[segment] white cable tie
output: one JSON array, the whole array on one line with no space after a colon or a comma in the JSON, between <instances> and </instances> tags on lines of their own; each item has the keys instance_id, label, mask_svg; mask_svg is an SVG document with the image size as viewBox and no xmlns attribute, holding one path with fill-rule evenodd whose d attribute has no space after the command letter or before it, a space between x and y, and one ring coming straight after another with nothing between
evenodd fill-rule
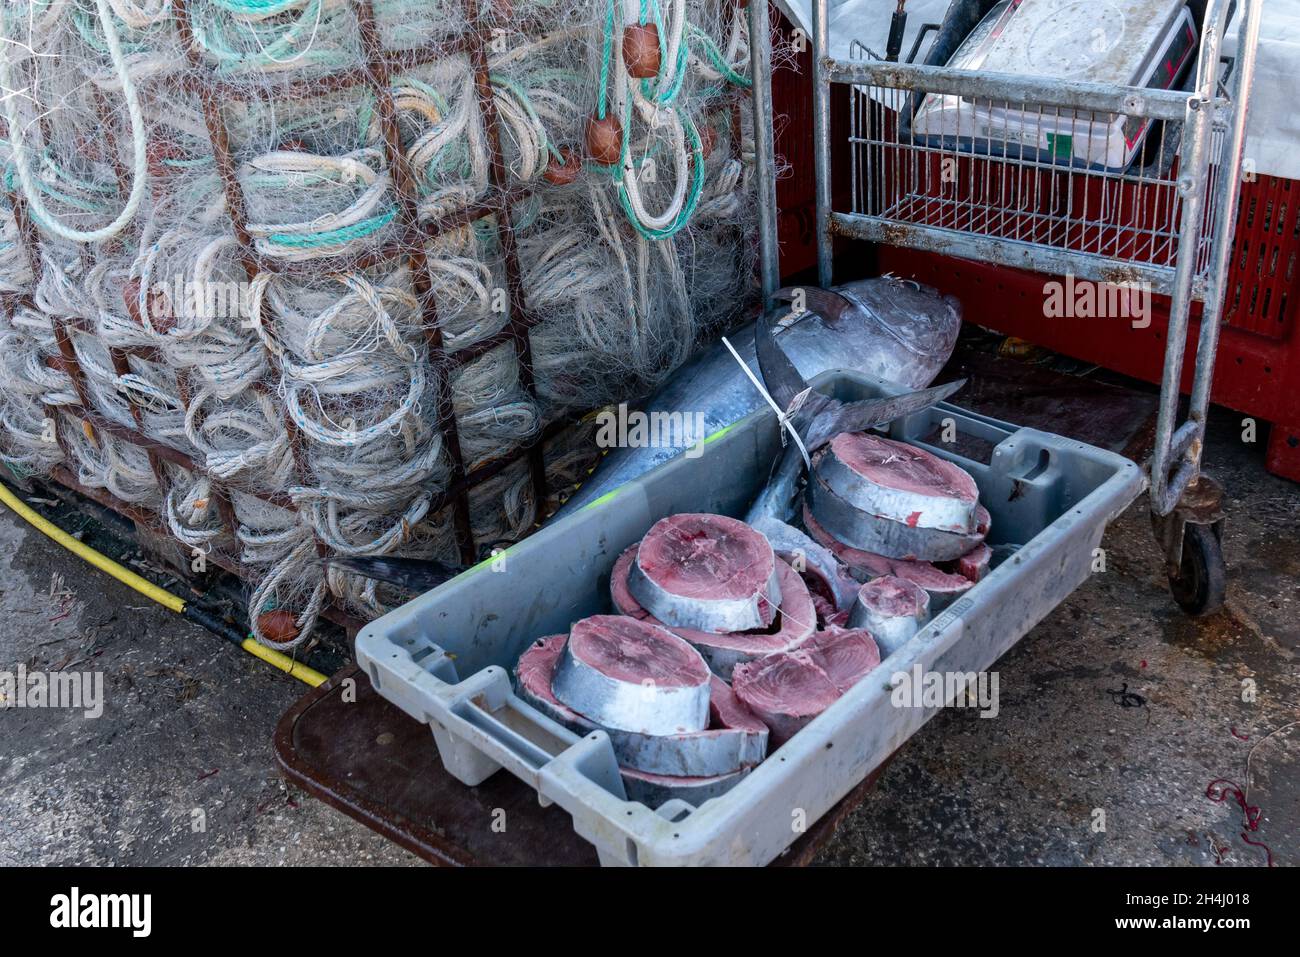
<instances>
[{"instance_id":1,"label":"white cable tie","mask_svg":"<svg viewBox=\"0 0 1300 957\"><path fill-rule=\"evenodd\" d=\"M770 407L776 412L782 433L782 445L785 445L784 433L788 431L798 447L808 469L812 468L809 454L800 436L790 420L790 415L797 411L806 399L810 389L805 390L793 401L791 413L782 410L725 336L721 340L747 377Z\"/></svg>"}]
</instances>

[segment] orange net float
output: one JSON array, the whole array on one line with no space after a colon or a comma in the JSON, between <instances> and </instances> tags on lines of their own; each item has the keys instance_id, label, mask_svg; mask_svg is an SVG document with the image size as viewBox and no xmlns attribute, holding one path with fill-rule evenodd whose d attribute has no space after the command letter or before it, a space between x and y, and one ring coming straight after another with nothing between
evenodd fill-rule
<instances>
[{"instance_id":1,"label":"orange net float","mask_svg":"<svg viewBox=\"0 0 1300 957\"><path fill-rule=\"evenodd\" d=\"M559 186L570 185L575 181L581 170L581 162L575 150L569 146L559 147L559 158L553 155L548 162L547 168L543 173L543 178L550 184Z\"/></svg>"},{"instance_id":2,"label":"orange net float","mask_svg":"<svg viewBox=\"0 0 1300 957\"><path fill-rule=\"evenodd\" d=\"M623 130L619 119L611 113L603 117L594 115L588 119L586 130L586 147L588 155L596 162L602 165L614 165L621 158Z\"/></svg>"},{"instance_id":3,"label":"orange net float","mask_svg":"<svg viewBox=\"0 0 1300 957\"><path fill-rule=\"evenodd\" d=\"M658 76L661 65L661 57L659 37L657 27L653 24L632 24L624 28L622 47L623 57L628 75L637 79L649 79Z\"/></svg>"},{"instance_id":4,"label":"orange net float","mask_svg":"<svg viewBox=\"0 0 1300 957\"><path fill-rule=\"evenodd\" d=\"M277 644L289 642L296 638L299 632L296 616L287 609L280 608L264 612L258 616L257 621L258 630L266 640Z\"/></svg>"}]
</instances>

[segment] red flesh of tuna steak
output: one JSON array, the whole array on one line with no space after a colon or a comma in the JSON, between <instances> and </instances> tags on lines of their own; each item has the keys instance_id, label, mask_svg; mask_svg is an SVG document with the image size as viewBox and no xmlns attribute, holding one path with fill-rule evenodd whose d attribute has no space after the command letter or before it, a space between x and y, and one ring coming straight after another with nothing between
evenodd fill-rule
<instances>
[{"instance_id":1,"label":"red flesh of tuna steak","mask_svg":"<svg viewBox=\"0 0 1300 957\"><path fill-rule=\"evenodd\" d=\"M875 612L884 617L916 617L924 611L926 596L923 590L913 583L895 576L883 576L863 585L859 593L859 600L870 606Z\"/></svg>"},{"instance_id":2,"label":"red flesh of tuna steak","mask_svg":"<svg viewBox=\"0 0 1300 957\"><path fill-rule=\"evenodd\" d=\"M707 683L710 676L699 657L669 633L666 640L661 628L648 628L644 623L630 622L625 617L598 615L576 622L571 629L570 649L575 658L614 680L640 685L645 681L664 688L691 687Z\"/></svg>"},{"instance_id":3,"label":"red flesh of tuna steak","mask_svg":"<svg viewBox=\"0 0 1300 957\"><path fill-rule=\"evenodd\" d=\"M880 663L880 651L869 631L832 628L819 633L794 651L776 654L736 666L732 691L771 729L773 742L779 745L785 742L846 692Z\"/></svg>"},{"instance_id":4,"label":"red flesh of tuna steak","mask_svg":"<svg viewBox=\"0 0 1300 957\"><path fill-rule=\"evenodd\" d=\"M629 579L633 563L637 558L638 546L634 544L622 553L611 573L611 596L614 607L622 614L663 626L690 643L701 653L715 673L729 679L736 663L779 651L791 649L815 633L818 615L811 595L803 580L785 562L778 559L776 568L782 596L782 603L772 628L720 634L670 626L654 617L638 604L629 587Z\"/></svg>"},{"instance_id":5,"label":"red flesh of tuna steak","mask_svg":"<svg viewBox=\"0 0 1300 957\"><path fill-rule=\"evenodd\" d=\"M551 685L554 672L568 638L564 633L537 639L521 654L516 666L516 675L520 693L550 717L578 733L584 733L594 727L594 723L555 698Z\"/></svg>"},{"instance_id":6,"label":"red flesh of tuna steak","mask_svg":"<svg viewBox=\"0 0 1300 957\"><path fill-rule=\"evenodd\" d=\"M989 570L992 555L992 551L986 544L982 543L958 560L958 573L973 582L979 582L986 576Z\"/></svg>"},{"instance_id":7,"label":"red flesh of tuna steak","mask_svg":"<svg viewBox=\"0 0 1300 957\"><path fill-rule=\"evenodd\" d=\"M768 731L766 726L743 701L736 697L732 688L723 680L714 675L711 684L710 709L710 728L739 730L751 733L760 733Z\"/></svg>"},{"instance_id":8,"label":"red flesh of tuna steak","mask_svg":"<svg viewBox=\"0 0 1300 957\"><path fill-rule=\"evenodd\" d=\"M628 586L640 605L667 625L721 633L765 627L772 623L780 597L775 554L766 538L743 522L721 515L685 513L667 517L656 523L642 539Z\"/></svg>"}]
</instances>

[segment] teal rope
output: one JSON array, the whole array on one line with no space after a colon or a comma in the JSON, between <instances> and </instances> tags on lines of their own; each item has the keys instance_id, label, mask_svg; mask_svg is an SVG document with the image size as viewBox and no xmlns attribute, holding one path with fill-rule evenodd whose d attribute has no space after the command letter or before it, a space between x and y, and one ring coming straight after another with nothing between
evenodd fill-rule
<instances>
[{"instance_id":1,"label":"teal rope","mask_svg":"<svg viewBox=\"0 0 1300 957\"><path fill-rule=\"evenodd\" d=\"M748 89L752 87L752 79L734 70L726 61L720 49L709 35L695 26L688 24L686 29L688 38L696 40L703 49L705 54L713 65L724 78L730 82Z\"/></svg>"},{"instance_id":2,"label":"teal rope","mask_svg":"<svg viewBox=\"0 0 1300 957\"><path fill-rule=\"evenodd\" d=\"M279 246L296 249L324 247L344 243L373 234L387 225L395 218L397 211L393 209L379 215L352 225L314 234L271 234L267 236L267 241Z\"/></svg>"},{"instance_id":3,"label":"teal rope","mask_svg":"<svg viewBox=\"0 0 1300 957\"><path fill-rule=\"evenodd\" d=\"M597 113L597 118L603 120L606 116L609 76L609 67L612 51L615 7L616 0L610 0L607 9L602 48L601 69L600 67Z\"/></svg>"},{"instance_id":4,"label":"teal rope","mask_svg":"<svg viewBox=\"0 0 1300 957\"><path fill-rule=\"evenodd\" d=\"M638 221L627 194L625 183L618 181L619 198L626 217L641 236L653 240L660 240L672 237L687 224L697 208L704 184L704 161L702 143L697 128L687 113L678 107L672 107L688 135L691 147L691 182L682 208L668 226L657 229L648 229ZM623 143L623 160L627 159L627 137ZM629 124L631 106L629 101L628 118ZM625 168L625 162L620 162L620 168Z\"/></svg>"}]
</instances>

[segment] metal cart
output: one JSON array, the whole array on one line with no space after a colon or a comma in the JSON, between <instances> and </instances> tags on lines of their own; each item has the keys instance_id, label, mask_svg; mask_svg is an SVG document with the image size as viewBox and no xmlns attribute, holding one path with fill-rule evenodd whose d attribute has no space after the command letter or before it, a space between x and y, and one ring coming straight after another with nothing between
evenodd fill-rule
<instances>
[{"instance_id":1,"label":"metal cart","mask_svg":"<svg viewBox=\"0 0 1300 957\"><path fill-rule=\"evenodd\" d=\"M1165 294L1172 298L1150 481L1151 514L1176 601L1191 614L1206 613L1223 603L1222 488L1199 470L1241 169L1242 151L1262 0L1210 0L1192 5L1200 15L1199 51L1182 89L1161 89L893 62L849 62L828 57L828 1L813 0L813 102L819 283L831 285L833 240L844 237L935 252L1090 282L1124 294ZM830 91L834 82L851 89L851 212L836 211L832 199ZM985 120L945 136L933 136L916 115L930 97L955 97ZM1193 303L1203 303L1187 417L1179 422L1180 388ZM1133 161L1105 166L1094 158L1108 155L1113 128L1126 139ZM1222 39L1234 13L1243 17L1235 59L1221 58ZM1079 135L1095 137L1105 129L1105 148L1081 157L1067 145ZM992 5L971 0L977 14Z\"/></svg>"}]
</instances>

